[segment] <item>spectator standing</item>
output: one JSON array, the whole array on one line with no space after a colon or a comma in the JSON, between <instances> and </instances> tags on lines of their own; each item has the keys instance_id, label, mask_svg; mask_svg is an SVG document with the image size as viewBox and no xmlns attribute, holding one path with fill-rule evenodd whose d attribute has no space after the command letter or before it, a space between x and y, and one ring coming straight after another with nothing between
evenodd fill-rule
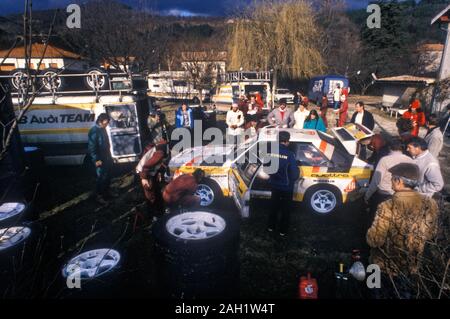
<instances>
[{"instance_id":1,"label":"spectator standing","mask_svg":"<svg viewBox=\"0 0 450 319\"><path fill-rule=\"evenodd\" d=\"M279 144L279 153L269 153L268 155L271 161L279 161L278 169L276 173L270 175L269 183L271 190L271 210L268 223L268 231L271 232L276 229L278 222L278 216L281 211L281 216L279 232L281 236L285 236L289 229L290 217L290 213L293 200L293 192L295 183L299 177L299 169L295 159L294 153L288 149L290 137L289 133L285 131L281 131L278 138Z\"/></svg>"},{"instance_id":2,"label":"spectator standing","mask_svg":"<svg viewBox=\"0 0 450 319\"><path fill-rule=\"evenodd\" d=\"M298 108L293 114L293 120L292 122L294 123L293 128L298 129L303 129L305 120L309 115L308 105L308 101L303 101Z\"/></svg>"},{"instance_id":3,"label":"spectator standing","mask_svg":"<svg viewBox=\"0 0 450 319\"><path fill-rule=\"evenodd\" d=\"M426 122L425 114L421 108L420 102L418 99L414 99L411 103L408 110L401 116L404 117L402 118L411 120L413 127L412 132L411 130L411 135L417 137L419 133L419 128L425 126Z\"/></svg>"},{"instance_id":4,"label":"spectator standing","mask_svg":"<svg viewBox=\"0 0 450 319\"><path fill-rule=\"evenodd\" d=\"M302 128L307 129L318 130L324 132L326 132L326 128L324 124L322 119L318 116L318 114L316 110L311 110L310 113L306 119L304 123L304 127Z\"/></svg>"},{"instance_id":5,"label":"spectator standing","mask_svg":"<svg viewBox=\"0 0 450 319\"><path fill-rule=\"evenodd\" d=\"M418 191L422 194L431 197L436 193L442 190L444 186L444 183L439 163L437 159L428 151L428 146L425 140L418 137L413 137L407 145L407 150L414 160L414 163L419 167L420 173L418 187Z\"/></svg>"},{"instance_id":6,"label":"spectator standing","mask_svg":"<svg viewBox=\"0 0 450 319\"><path fill-rule=\"evenodd\" d=\"M381 284L384 289L376 289L382 292L386 292L384 298L391 297L398 297L407 299L413 297L412 288L407 283L417 275L420 269L420 265L426 242L436 237L439 212L437 204L434 200L413 191L419 179L419 169L415 164L403 163L388 169L392 176L392 187L394 194L392 198L380 204L377 210L374 221L367 233L366 240L371 249L369 263L376 264L381 268L382 280Z\"/></svg>"},{"instance_id":7,"label":"spectator standing","mask_svg":"<svg viewBox=\"0 0 450 319\"><path fill-rule=\"evenodd\" d=\"M439 120L436 114L431 114L428 119L427 124L428 131L424 139L427 143L429 152L438 160L439 154L442 150L443 146L443 135L440 129L439 124Z\"/></svg>"},{"instance_id":8,"label":"spectator standing","mask_svg":"<svg viewBox=\"0 0 450 319\"><path fill-rule=\"evenodd\" d=\"M192 109L188 107L187 103L183 103L181 107L177 110L176 115L176 127L179 128L185 128L190 130L191 131L194 127L194 122L193 113Z\"/></svg>"},{"instance_id":9,"label":"spectator standing","mask_svg":"<svg viewBox=\"0 0 450 319\"><path fill-rule=\"evenodd\" d=\"M112 173L113 160L110 151L110 143L106 128L109 124L109 116L105 113L101 113L96 120L96 125L91 128L88 134L88 154L95 167L96 177L95 198L98 203L103 205L107 204L107 201L112 197L116 196L110 192L111 171Z\"/></svg>"},{"instance_id":10,"label":"spectator standing","mask_svg":"<svg viewBox=\"0 0 450 319\"><path fill-rule=\"evenodd\" d=\"M389 147L390 153L379 160L364 198L365 202L369 204L370 210L370 221L372 222L377 208L379 204L391 198L394 193L391 180L392 175L389 171L390 168L402 163L408 163L413 164L414 162L411 158L403 153L403 145L399 138L389 142Z\"/></svg>"},{"instance_id":11,"label":"spectator standing","mask_svg":"<svg viewBox=\"0 0 450 319\"><path fill-rule=\"evenodd\" d=\"M333 95L334 109L337 113L337 111L340 107L341 101L342 90L340 84L337 84L337 85L333 91Z\"/></svg>"},{"instance_id":12,"label":"spectator standing","mask_svg":"<svg viewBox=\"0 0 450 319\"><path fill-rule=\"evenodd\" d=\"M292 126L292 114L291 110L287 108L286 101L285 99L281 99L279 107L275 109L268 115L267 119L270 125L274 125L280 128L287 128Z\"/></svg>"},{"instance_id":13,"label":"spectator standing","mask_svg":"<svg viewBox=\"0 0 450 319\"><path fill-rule=\"evenodd\" d=\"M259 117L262 111L262 106L259 106L261 105L257 103L256 96L252 95L250 98L250 102L248 105L247 117L246 119L247 121L250 116L257 116L259 121Z\"/></svg>"},{"instance_id":14,"label":"spectator standing","mask_svg":"<svg viewBox=\"0 0 450 319\"><path fill-rule=\"evenodd\" d=\"M358 124L362 125L373 131L375 124L374 118L372 114L369 111L365 110L365 107L364 102L360 101L355 104L355 110L356 110L351 119L351 123Z\"/></svg>"},{"instance_id":15,"label":"spectator standing","mask_svg":"<svg viewBox=\"0 0 450 319\"><path fill-rule=\"evenodd\" d=\"M242 133L242 128L244 124L244 117L243 112L239 110L239 107L237 103L233 103L231 108L227 113L226 117L227 131L228 142L232 143L233 144L237 144L238 142L239 136L241 136L243 132Z\"/></svg>"},{"instance_id":16,"label":"spectator standing","mask_svg":"<svg viewBox=\"0 0 450 319\"><path fill-rule=\"evenodd\" d=\"M341 92L341 101L339 110L339 114L338 127L340 127L344 126L347 120L348 114L348 90L347 88L343 88Z\"/></svg>"}]
</instances>

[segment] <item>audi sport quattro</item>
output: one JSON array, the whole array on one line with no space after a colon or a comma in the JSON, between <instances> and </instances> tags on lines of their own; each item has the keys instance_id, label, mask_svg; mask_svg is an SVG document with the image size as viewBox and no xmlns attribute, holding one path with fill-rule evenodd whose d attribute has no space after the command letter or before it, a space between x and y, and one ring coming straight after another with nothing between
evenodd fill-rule
<instances>
[{"instance_id":1,"label":"audi sport quattro","mask_svg":"<svg viewBox=\"0 0 450 319\"><path fill-rule=\"evenodd\" d=\"M191 173L199 167L205 171L207 178L199 187L197 193L202 198L201 205L206 206L212 206L218 204L223 197L232 197L244 218L249 216L249 204L251 198L270 198L270 188L268 184L268 175L265 171L264 158L262 150L267 150L269 144L275 142L280 130L287 131L291 134L290 148L295 154L300 171L300 178L295 184L293 200L297 202L303 202L309 210L317 214L326 215L335 211L344 204L360 197L368 186L374 167L358 158L359 148L359 141L370 137L374 134L362 125L351 124L345 127L331 129L332 135L313 130L263 128L257 137L250 139L238 146L230 145L213 145L201 146L185 150L172 158L169 164L171 175L175 177L181 174Z\"/></svg>"}]
</instances>

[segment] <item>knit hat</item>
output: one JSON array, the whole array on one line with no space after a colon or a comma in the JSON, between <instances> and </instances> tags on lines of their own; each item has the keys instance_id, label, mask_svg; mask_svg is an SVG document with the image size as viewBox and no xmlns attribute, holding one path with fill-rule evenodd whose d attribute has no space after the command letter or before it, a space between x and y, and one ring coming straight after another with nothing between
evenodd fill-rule
<instances>
[{"instance_id":1,"label":"knit hat","mask_svg":"<svg viewBox=\"0 0 450 319\"><path fill-rule=\"evenodd\" d=\"M406 178L410 180L415 181L419 180L420 175L419 168L417 165L409 163L401 163L396 165L389 169L389 172L394 176L396 176Z\"/></svg>"},{"instance_id":2,"label":"knit hat","mask_svg":"<svg viewBox=\"0 0 450 319\"><path fill-rule=\"evenodd\" d=\"M416 109L420 108L421 104L420 106L420 101L416 99L411 103L411 106L410 104L411 109Z\"/></svg>"}]
</instances>

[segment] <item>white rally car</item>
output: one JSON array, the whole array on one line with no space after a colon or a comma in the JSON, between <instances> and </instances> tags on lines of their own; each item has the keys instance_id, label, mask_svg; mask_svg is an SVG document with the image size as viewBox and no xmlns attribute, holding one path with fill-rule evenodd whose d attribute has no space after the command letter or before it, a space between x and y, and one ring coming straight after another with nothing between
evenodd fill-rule
<instances>
[{"instance_id":1,"label":"white rally car","mask_svg":"<svg viewBox=\"0 0 450 319\"><path fill-rule=\"evenodd\" d=\"M238 146L230 145L209 145L188 149L172 157L169 166L172 178L187 173L192 173L195 169L200 168L204 170L207 177L204 183L200 185L197 192L202 198L202 205L206 207L216 205L225 197L233 197L243 217L249 217L249 204L251 198L270 198L271 193L268 183L268 176L264 171L262 150L267 150L267 144L275 141L280 130L288 131L291 135L290 148L295 153L300 172L300 178L295 184L293 200L297 202L304 202L309 209L315 213L325 215L334 212L341 206L349 201L359 198L369 183L374 167L358 158L360 140L369 138L374 134L362 125L351 124L345 127L331 129L333 136L314 130L283 129L267 128L261 129L259 135Z\"/></svg>"}]
</instances>

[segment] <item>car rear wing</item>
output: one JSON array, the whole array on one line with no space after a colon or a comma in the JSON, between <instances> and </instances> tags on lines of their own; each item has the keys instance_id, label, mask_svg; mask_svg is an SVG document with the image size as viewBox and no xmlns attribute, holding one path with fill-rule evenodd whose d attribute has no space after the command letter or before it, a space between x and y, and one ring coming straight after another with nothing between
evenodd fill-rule
<instances>
[{"instance_id":1,"label":"car rear wing","mask_svg":"<svg viewBox=\"0 0 450 319\"><path fill-rule=\"evenodd\" d=\"M352 124L354 123L346 125L343 127L332 128L331 130L333 134L342 146L352 155L357 155L359 151L359 141L366 140L372 137L374 133L366 127L362 125L358 124Z\"/></svg>"}]
</instances>

